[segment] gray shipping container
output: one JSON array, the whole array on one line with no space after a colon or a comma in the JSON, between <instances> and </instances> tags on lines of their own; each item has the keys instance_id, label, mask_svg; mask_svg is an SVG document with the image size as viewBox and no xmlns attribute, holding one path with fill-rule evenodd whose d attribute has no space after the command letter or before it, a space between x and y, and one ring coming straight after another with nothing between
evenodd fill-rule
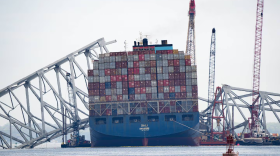
<instances>
[{"instance_id":1,"label":"gray shipping container","mask_svg":"<svg viewBox=\"0 0 280 156\"><path fill-rule=\"evenodd\" d=\"M111 82L110 77L111 76L105 76L105 82Z\"/></svg>"},{"instance_id":2,"label":"gray shipping container","mask_svg":"<svg viewBox=\"0 0 280 156\"><path fill-rule=\"evenodd\" d=\"M140 100L146 100L146 94L141 94L140 96Z\"/></svg>"},{"instance_id":3,"label":"gray shipping container","mask_svg":"<svg viewBox=\"0 0 280 156\"><path fill-rule=\"evenodd\" d=\"M111 95L117 95L117 89L111 89Z\"/></svg>"},{"instance_id":4,"label":"gray shipping container","mask_svg":"<svg viewBox=\"0 0 280 156\"><path fill-rule=\"evenodd\" d=\"M127 56L121 56L121 61L127 61Z\"/></svg>"},{"instance_id":5,"label":"gray shipping container","mask_svg":"<svg viewBox=\"0 0 280 156\"><path fill-rule=\"evenodd\" d=\"M156 71L156 67L151 67L151 74L156 74L157 70Z\"/></svg>"},{"instance_id":6,"label":"gray shipping container","mask_svg":"<svg viewBox=\"0 0 280 156\"><path fill-rule=\"evenodd\" d=\"M149 61L150 59L150 55L149 54L145 54L144 57L145 57L145 61Z\"/></svg>"},{"instance_id":7,"label":"gray shipping container","mask_svg":"<svg viewBox=\"0 0 280 156\"><path fill-rule=\"evenodd\" d=\"M110 62L110 67L111 69L115 69L116 67L115 66L115 62Z\"/></svg>"},{"instance_id":8,"label":"gray shipping container","mask_svg":"<svg viewBox=\"0 0 280 156\"><path fill-rule=\"evenodd\" d=\"M97 70L93 70L93 75L95 76L99 76L99 71Z\"/></svg>"},{"instance_id":9,"label":"gray shipping container","mask_svg":"<svg viewBox=\"0 0 280 156\"><path fill-rule=\"evenodd\" d=\"M133 55L133 60L135 61L139 61L139 59L138 55Z\"/></svg>"},{"instance_id":10,"label":"gray shipping container","mask_svg":"<svg viewBox=\"0 0 280 156\"><path fill-rule=\"evenodd\" d=\"M151 74L145 74L145 80L151 80Z\"/></svg>"},{"instance_id":11,"label":"gray shipping container","mask_svg":"<svg viewBox=\"0 0 280 156\"><path fill-rule=\"evenodd\" d=\"M89 103L95 102L94 101L94 96L89 96Z\"/></svg>"},{"instance_id":12,"label":"gray shipping container","mask_svg":"<svg viewBox=\"0 0 280 156\"><path fill-rule=\"evenodd\" d=\"M164 93L169 93L169 86L164 86Z\"/></svg>"},{"instance_id":13,"label":"gray shipping container","mask_svg":"<svg viewBox=\"0 0 280 156\"><path fill-rule=\"evenodd\" d=\"M100 57L99 55L99 62L98 60L99 64L104 63L104 57Z\"/></svg>"},{"instance_id":14,"label":"gray shipping container","mask_svg":"<svg viewBox=\"0 0 280 156\"><path fill-rule=\"evenodd\" d=\"M116 56L110 56L110 62L115 62L116 60Z\"/></svg>"},{"instance_id":15,"label":"gray shipping container","mask_svg":"<svg viewBox=\"0 0 280 156\"><path fill-rule=\"evenodd\" d=\"M162 93L158 93L158 99L164 99L164 94Z\"/></svg>"},{"instance_id":16,"label":"gray shipping container","mask_svg":"<svg viewBox=\"0 0 280 156\"><path fill-rule=\"evenodd\" d=\"M150 54L150 60L156 60L156 54Z\"/></svg>"},{"instance_id":17,"label":"gray shipping container","mask_svg":"<svg viewBox=\"0 0 280 156\"><path fill-rule=\"evenodd\" d=\"M145 74L145 68L144 67L140 67L139 70L139 74ZM140 66L140 63L139 64Z\"/></svg>"},{"instance_id":18,"label":"gray shipping container","mask_svg":"<svg viewBox=\"0 0 280 156\"><path fill-rule=\"evenodd\" d=\"M192 70L191 66L186 66L186 72L192 72Z\"/></svg>"},{"instance_id":19,"label":"gray shipping container","mask_svg":"<svg viewBox=\"0 0 280 156\"><path fill-rule=\"evenodd\" d=\"M99 69L99 65L98 62L100 61L95 61L93 64L93 69Z\"/></svg>"},{"instance_id":20,"label":"gray shipping container","mask_svg":"<svg viewBox=\"0 0 280 156\"><path fill-rule=\"evenodd\" d=\"M186 87L186 91L189 92L193 91L192 90L192 86L187 85Z\"/></svg>"},{"instance_id":21,"label":"gray shipping container","mask_svg":"<svg viewBox=\"0 0 280 156\"><path fill-rule=\"evenodd\" d=\"M121 60L121 56L116 56L116 62L120 62Z\"/></svg>"},{"instance_id":22,"label":"gray shipping container","mask_svg":"<svg viewBox=\"0 0 280 156\"><path fill-rule=\"evenodd\" d=\"M172 54L174 55L174 59L179 59L179 54Z\"/></svg>"},{"instance_id":23,"label":"gray shipping container","mask_svg":"<svg viewBox=\"0 0 280 156\"><path fill-rule=\"evenodd\" d=\"M192 85L192 79L186 79L186 85Z\"/></svg>"},{"instance_id":24,"label":"gray shipping container","mask_svg":"<svg viewBox=\"0 0 280 156\"><path fill-rule=\"evenodd\" d=\"M164 67L168 67L168 60L166 59L163 60L163 65Z\"/></svg>"},{"instance_id":25,"label":"gray shipping container","mask_svg":"<svg viewBox=\"0 0 280 156\"><path fill-rule=\"evenodd\" d=\"M122 68L122 75L127 75L127 68Z\"/></svg>"},{"instance_id":26,"label":"gray shipping container","mask_svg":"<svg viewBox=\"0 0 280 156\"><path fill-rule=\"evenodd\" d=\"M139 61L139 67L142 68L140 67L144 68L145 66L145 61Z\"/></svg>"},{"instance_id":27,"label":"gray shipping container","mask_svg":"<svg viewBox=\"0 0 280 156\"><path fill-rule=\"evenodd\" d=\"M186 73L186 79L191 79L192 77L192 73Z\"/></svg>"},{"instance_id":28,"label":"gray shipping container","mask_svg":"<svg viewBox=\"0 0 280 156\"><path fill-rule=\"evenodd\" d=\"M162 67L163 65L163 61L161 60L157 60L157 67Z\"/></svg>"},{"instance_id":29,"label":"gray shipping container","mask_svg":"<svg viewBox=\"0 0 280 156\"><path fill-rule=\"evenodd\" d=\"M128 68L133 68L133 62L128 62ZM134 56L132 55L131 55L129 56Z\"/></svg>"},{"instance_id":30,"label":"gray shipping container","mask_svg":"<svg viewBox=\"0 0 280 156\"><path fill-rule=\"evenodd\" d=\"M99 82L99 76L95 76L94 78L93 76L93 82Z\"/></svg>"},{"instance_id":31,"label":"gray shipping container","mask_svg":"<svg viewBox=\"0 0 280 156\"><path fill-rule=\"evenodd\" d=\"M146 93L152 93L152 87L146 87Z\"/></svg>"},{"instance_id":32,"label":"gray shipping container","mask_svg":"<svg viewBox=\"0 0 280 156\"><path fill-rule=\"evenodd\" d=\"M117 95L122 95L122 89L117 89Z\"/></svg>"},{"instance_id":33,"label":"gray shipping container","mask_svg":"<svg viewBox=\"0 0 280 156\"><path fill-rule=\"evenodd\" d=\"M179 65L181 66L185 66L185 59L181 60L183 59L179 60Z\"/></svg>"},{"instance_id":34,"label":"gray shipping container","mask_svg":"<svg viewBox=\"0 0 280 156\"><path fill-rule=\"evenodd\" d=\"M99 96L94 96L94 102L99 102Z\"/></svg>"},{"instance_id":35,"label":"gray shipping container","mask_svg":"<svg viewBox=\"0 0 280 156\"><path fill-rule=\"evenodd\" d=\"M140 96L142 94L135 94L135 100L140 100L141 99Z\"/></svg>"},{"instance_id":36,"label":"gray shipping container","mask_svg":"<svg viewBox=\"0 0 280 156\"><path fill-rule=\"evenodd\" d=\"M173 66L169 66L168 69L168 73L173 73L174 71L174 67Z\"/></svg>"},{"instance_id":37,"label":"gray shipping container","mask_svg":"<svg viewBox=\"0 0 280 156\"><path fill-rule=\"evenodd\" d=\"M157 93L157 87L151 87L152 90L150 91L154 94Z\"/></svg>"},{"instance_id":38,"label":"gray shipping container","mask_svg":"<svg viewBox=\"0 0 280 156\"><path fill-rule=\"evenodd\" d=\"M131 62L133 61L133 55L128 55L128 61Z\"/></svg>"},{"instance_id":39,"label":"gray shipping container","mask_svg":"<svg viewBox=\"0 0 280 156\"><path fill-rule=\"evenodd\" d=\"M128 101L128 95L123 95L123 101Z\"/></svg>"},{"instance_id":40,"label":"gray shipping container","mask_svg":"<svg viewBox=\"0 0 280 156\"><path fill-rule=\"evenodd\" d=\"M93 76L89 76L88 78L88 82L93 82Z\"/></svg>"},{"instance_id":41,"label":"gray shipping container","mask_svg":"<svg viewBox=\"0 0 280 156\"><path fill-rule=\"evenodd\" d=\"M185 66L180 66L180 72L185 72Z\"/></svg>"},{"instance_id":42,"label":"gray shipping container","mask_svg":"<svg viewBox=\"0 0 280 156\"><path fill-rule=\"evenodd\" d=\"M110 63L106 62L105 64L104 62L105 68L105 69L109 69L110 67Z\"/></svg>"},{"instance_id":43,"label":"gray shipping container","mask_svg":"<svg viewBox=\"0 0 280 156\"><path fill-rule=\"evenodd\" d=\"M158 86L157 85L157 81L156 80L152 80L151 82L151 86L154 87Z\"/></svg>"},{"instance_id":44,"label":"gray shipping container","mask_svg":"<svg viewBox=\"0 0 280 156\"><path fill-rule=\"evenodd\" d=\"M105 53L105 57L109 57L110 55L110 53Z\"/></svg>"},{"instance_id":45,"label":"gray shipping container","mask_svg":"<svg viewBox=\"0 0 280 156\"><path fill-rule=\"evenodd\" d=\"M117 85L117 89L122 89L122 82L117 82L116 85Z\"/></svg>"},{"instance_id":46,"label":"gray shipping container","mask_svg":"<svg viewBox=\"0 0 280 156\"><path fill-rule=\"evenodd\" d=\"M157 67L157 73L163 73L162 68L163 67Z\"/></svg>"},{"instance_id":47,"label":"gray shipping container","mask_svg":"<svg viewBox=\"0 0 280 156\"><path fill-rule=\"evenodd\" d=\"M101 77L100 78L100 83L105 83L105 76Z\"/></svg>"},{"instance_id":48,"label":"gray shipping container","mask_svg":"<svg viewBox=\"0 0 280 156\"><path fill-rule=\"evenodd\" d=\"M197 78L197 72L192 72L192 78Z\"/></svg>"},{"instance_id":49,"label":"gray shipping container","mask_svg":"<svg viewBox=\"0 0 280 156\"><path fill-rule=\"evenodd\" d=\"M197 79L192 79L192 85L197 85Z\"/></svg>"},{"instance_id":50,"label":"gray shipping container","mask_svg":"<svg viewBox=\"0 0 280 156\"><path fill-rule=\"evenodd\" d=\"M110 56L105 56L104 58L104 62L107 63L111 62L110 61Z\"/></svg>"},{"instance_id":51,"label":"gray shipping container","mask_svg":"<svg viewBox=\"0 0 280 156\"><path fill-rule=\"evenodd\" d=\"M99 70L99 75L100 77L104 77L105 75L105 70Z\"/></svg>"},{"instance_id":52,"label":"gray shipping container","mask_svg":"<svg viewBox=\"0 0 280 156\"><path fill-rule=\"evenodd\" d=\"M174 59L174 55L172 54L168 54L168 60L173 60Z\"/></svg>"},{"instance_id":53,"label":"gray shipping container","mask_svg":"<svg viewBox=\"0 0 280 156\"><path fill-rule=\"evenodd\" d=\"M111 89L105 89L105 94L107 95L111 95Z\"/></svg>"},{"instance_id":54,"label":"gray shipping container","mask_svg":"<svg viewBox=\"0 0 280 156\"><path fill-rule=\"evenodd\" d=\"M162 54L162 58L163 60L167 60L168 58L168 54Z\"/></svg>"},{"instance_id":55,"label":"gray shipping container","mask_svg":"<svg viewBox=\"0 0 280 156\"><path fill-rule=\"evenodd\" d=\"M117 96L116 95L112 95L112 101L117 101Z\"/></svg>"},{"instance_id":56,"label":"gray shipping container","mask_svg":"<svg viewBox=\"0 0 280 156\"><path fill-rule=\"evenodd\" d=\"M140 76L138 75L134 75L134 81L140 81Z\"/></svg>"},{"instance_id":57,"label":"gray shipping container","mask_svg":"<svg viewBox=\"0 0 280 156\"><path fill-rule=\"evenodd\" d=\"M145 74L140 74L140 81L142 81L146 80Z\"/></svg>"},{"instance_id":58,"label":"gray shipping container","mask_svg":"<svg viewBox=\"0 0 280 156\"><path fill-rule=\"evenodd\" d=\"M193 72L196 72L197 71L197 67L198 66L194 65L192 66L191 67Z\"/></svg>"},{"instance_id":59,"label":"gray shipping container","mask_svg":"<svg viewBox=\"0 0 280 156\"><path fill-rule=\"evenodd\" d=\"M157 99L157 94L155 93L156 94L152 94L152 99Z\"/></svg>"},{"instance_id":60,"label":"gray shipping container","mask_svg":"<svg viewBox=\"0 0 280 156\"><path fill-rule=\"evenodd\" d=\"M185 60L185 59L184 56L185 58L184 54L179 54L179 59L181 60Z\"/></svg>"},{"instance_id":61,"label":"gray shipping container","mask_svg":"<svg viewBox=\"0 0 280 156\"><path fill-rule=\"evenodd\" d=\"M175 86L175 91L176 93L180 92L180 86Z\"/></svg>"},{"instance_id":62,"label":"gray shipping container","mask_svg":"<svg viewBox=\"0 0 280 156\"><path fill-rule=\"evenodd\" d=\"M169 72L169 68L167 67L162 67L163 69L163 74L168 74Z\"/></svg>"},{"instance_id":63,"label":"gray shipping container","mask_svg":"<svg viewBox=\"0 0 280 156\"><path fill-rule=\"evenodd\" d=\"M187 92L187 98L192 98L192 93L191 92Z\"/></svg>"},{"instance_id":64,"label":"gray shipping container","mask_svg":"<svg viewBox=\"0 0 280 156\"><path fill-rule=\"evenodd\" d=\"M168 80L169 78L169 74L163 74L163 80Z\"/></svg>"},{"instance_id":65,"label":"gray shipping container","mask_svg":"<svg viewBox=\"0 0 280 156\"><path fill-rule=\"evenodd\" d=\"M157 79L159 80L163 80L163 74L157 74Z\"/></svg>"},{"instance_id":66,"label":"gray shipping container","mask_svg":"<svg viewBox=\"0 0 280 156\"><path fill-rule=\"evenodd\" d=\"M105 64L104 63L100 63L99 65L99 69L102 70L106 69L105 68Z\"/></svg>"},{"instance_id":67,"label":"gray shipping container","mask_svg":"<svg viewBox=\"0 0 280 156\"><path fill-rule=\"evenodd\" d=\"M116 75L121 75L122 73L122 69L121 68L117 68L116 71Z\"/></svg>"}]
</instances>

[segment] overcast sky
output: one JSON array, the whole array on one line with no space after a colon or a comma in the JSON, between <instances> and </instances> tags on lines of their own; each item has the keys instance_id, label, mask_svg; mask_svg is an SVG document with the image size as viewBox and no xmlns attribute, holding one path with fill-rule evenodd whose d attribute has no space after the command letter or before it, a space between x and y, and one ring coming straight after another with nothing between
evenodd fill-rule
<instances>
[{"instance_id":1,"label":"overcast sky","mask_svg":"<svg viewBox=\"0 0 280 156\"><path fill-rule=\"evenodd\" d=\"M72 52L91 42L103 37L106 41L117 40L118 42L107 47L112 52L124 50L124 40L128 42L129 50L132 50L133 41L138 38L140 30L145 35L149 35L149 43L166 39L176 49L185 51L188 25L188 10L189 0L84 0L0 0L0 70L1 74L0 89L1 89ZM198 70L198 76L199 96L207 98L210 41L212 28L216 27L216 86L227 84L238 87L252 89L252 77L256 14L256 8L257 0L197 0L195 21L196 51ZM266 91L280 93L280 74L279 70L280 48L280 8L280 0L266 0L264 6L263 42L262 47L261 74L261 82L260 89Z\"/></svg>"}]
</instances>

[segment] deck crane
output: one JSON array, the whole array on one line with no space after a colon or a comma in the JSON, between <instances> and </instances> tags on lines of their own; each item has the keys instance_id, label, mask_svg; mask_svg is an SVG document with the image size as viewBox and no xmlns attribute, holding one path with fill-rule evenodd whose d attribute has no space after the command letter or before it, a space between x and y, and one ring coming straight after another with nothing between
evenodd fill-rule
<instances>
[{"instance_id":1,"label":"deck crane","mask_svg":"<svg viewBox=\"0 0 280 156\"><path fill-rule=\"evenodd\" d=\"M261 55L262 37L263 17L263 12L264 0L258 0L257 3L256 19L255 36L254 56L253 76L253 92L252 96L251 115L251 122L250 127L249 125L251 131L251 135L253 135L253 133L257 132L259 128L259 107L258 103L259 99L260 76Z\"/></svg>"},{"instance_id":2,"label":"deck crane","mask_svg":"<svg viewBox=\"0 0 280 156\"><path fill-rule=\"evenodd\" d=\"M213 28L212 31L211 42L210 49L209 66L209 74L208 91L208 107L210 104L214 99L215 76L215 65L216 43L216 37L215 28ZM207 113L209 116L207 118L208 125L210 125L211 120L210 117L211 113L211 109L209 109Z\"/></svg>"},{"instance_id":3,"label":"deck crane","mask_svg":"<svg viewBox=\"0 0 280 156\"><path fill-rule=\"evenodd\" d=\"M195 0L190 0L189 11L189 17L188 34L186 47L186 51L187 55L190 55L191 61L191 65L196 65L195 52Z\"/></svg>"}]
</instances>

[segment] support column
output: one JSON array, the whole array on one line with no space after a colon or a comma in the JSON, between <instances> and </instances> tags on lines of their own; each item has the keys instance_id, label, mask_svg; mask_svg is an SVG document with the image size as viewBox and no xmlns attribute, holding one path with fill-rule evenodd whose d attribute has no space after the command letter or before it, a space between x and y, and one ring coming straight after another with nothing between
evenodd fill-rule
<instances>
[{"instance_id":1,"label":"support column","mask_svg":"<svg viewBox=\"0 0 280 156\"><path fill-rule=\"evenodd\" d=\"M88 70L90 70L90 66L89 57L89 50L87 48L85 53L84 53L86 57L87 62Z\"/></svg>"},{"instance_id":2,"label":"support column","mask_svg":"<svg viewBox=\"0 0 280 156\"><path fill-rule=\"evenodd\" d=\"M24 85L26 94L26 98L27 108L28 113L31 114L30 110L29 95L28 88L29 82L26 82ZM31 124L31 118L32 117L28 116L28 125L30 129L31 127L32 129ZM29 133L30 140L32 140L32 132L29 128Z\"/></svg>"},{"instance_id":3,"label":"support column","mask_svg":"<svg viewBox=\"0 0 280 156\"><path fill-rule=\"evenodd\" d=\"M41 107L41 112L42 126L42 134L45 134L45 127L44 112L44 107L43 94L42 79L42 72L41 70L38 74L39 82L40 99Z\"/></svg>"},{"instance_id":4,"label":"support column","mask_svg":"<svg viewBox=\"0 0 280 156\"><path fill-rule=\"evenodd\" d=\"M12 124L10 120L10 149L12 149Z\"/></svg>"}]
</instances>

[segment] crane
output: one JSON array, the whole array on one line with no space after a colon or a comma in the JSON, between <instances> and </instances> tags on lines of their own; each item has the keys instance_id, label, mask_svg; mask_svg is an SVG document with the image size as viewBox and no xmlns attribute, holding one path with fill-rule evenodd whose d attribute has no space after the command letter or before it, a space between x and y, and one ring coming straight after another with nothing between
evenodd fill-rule
<instances>
[{"instance_id":1,"label":"crane","mask_svg":"<svg viewBox=\"0 0 280 156\"><path fill-rule=\"evenodd\" d=\"M186 51L187 55L190 55L191 61L191 65L196 65L195 52L195 0L190 0L189 11L189 17L188 34L186 47Z\"/></svg>"},{"instance_id":2,"label":"crane","mask_svg":"<svg viewBox=\"0 0 280 156\"><path fill-rule=\"evenodd\" d=\"M251 116L251 124L250 129L252 134L255 132L253 131L257 131L259 126L258 118L259 114L259 107L258 103L259 95L260 79L260 75L261 55L262 37L263 17L263 12L264 0L258 0L257 3L256 19L255 34L254 56L253 76L253 91L252 95Z\"/></svg>"}]
</instances>

